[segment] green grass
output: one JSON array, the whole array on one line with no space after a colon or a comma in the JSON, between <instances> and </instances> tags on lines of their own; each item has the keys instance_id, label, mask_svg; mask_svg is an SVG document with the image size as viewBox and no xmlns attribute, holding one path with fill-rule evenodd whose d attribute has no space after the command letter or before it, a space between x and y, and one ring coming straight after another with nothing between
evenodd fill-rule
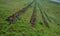
<instances>
[{"instance_id":1,"label":"green grass","mask_svg":"<svg viewBox=\"0 0 60 36\"><path fill-rule=\"evenodd\" d=\"M58 22L60 24L59 20L60 22L60 16L59 18L60 14L60 4L58 3L51 2L48 0L37 0L37 1L36 10L37 8L36 17L36 23L32 28L30 21L33 11L34 6L34 2L32 5L26 12L22 14L15 20L14 21L12 24L8 24L10 23L6 21L7 18L17 12L21 9L29 4L32 0L27 1L29 0L0 0L0 36L24 36L22 35L27 36L60 36L60 25L57 25ZM48 24L50 28L47 28L43 23L42 18L40 14L40 11L38 7L38 3L42 6L43 10L44 11L45 11L48 16L49 17L51 17L57 20L56 21L55 23L54 21L50 22L48 21L45 15L44 15L46 19L46 22L47 20L49 24ZM9 29L12 29L13 27L13 31L14 30L16 31L9 32ZM42 24L41 25L41 23L42 23Z\"/></svg>"}]
</instances>

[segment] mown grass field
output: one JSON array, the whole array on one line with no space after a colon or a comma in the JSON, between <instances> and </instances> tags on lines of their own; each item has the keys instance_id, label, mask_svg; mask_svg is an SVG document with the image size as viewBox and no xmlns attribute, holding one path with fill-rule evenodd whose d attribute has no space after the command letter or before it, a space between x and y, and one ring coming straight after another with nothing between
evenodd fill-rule
<instances>
[{"instance_id":1,"label":"mown grass field","mask_svg":"<svg viewBox=\"0 0 60 36\"><path fill-rule=\"evenodd\" d=\"M34 6L35 3L31 4L31 6L23 13L19 16L17 16L19 17L10 24L8 21L6 21L7 18L20 10L24 7L26 6L34 0L0 0L0 36L60 36L60 3L51 2L50 0L37 0L36 7L36 20L34 21L36 21L34 26L32 26L32 24L30 22L31 17L33 12ZM41 7L43 12L45 12L48 16L50 18L51 22L49 22L45 14L43 13L46 20L48 22L49 28L45 26L45 23L44 25L41 15L40 11L41 12L39 9L38 4L42 6L39 7Z\"/></svg>"}]
</instances>

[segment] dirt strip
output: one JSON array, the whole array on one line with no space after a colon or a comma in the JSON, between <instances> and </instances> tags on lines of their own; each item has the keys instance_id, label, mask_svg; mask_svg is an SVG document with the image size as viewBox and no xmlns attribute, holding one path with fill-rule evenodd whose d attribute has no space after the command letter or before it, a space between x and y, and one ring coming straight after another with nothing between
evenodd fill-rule
<instances>
[{"instance_id":1,"label":"dirt strip","mask_svg":"<svg viewBox=\"0 0 60 36\"><path fill-rule=\"evenodd\" d=\"M44 13L47 18L50 23L51 21L50 19L45 12Z\"/></svg>"},{"instance_id":2,"label":"dirt strip","mask_svg":"<svg viewBox=\"0 0 60 36\"><path fill-rule=\"evenodd\" d=\"M51 22L51 20L46 13L45 10L43 12L49 22ZM41 5L41 7L42 7L42 6ZM43 8L42 9L43 11Z\"/></svg>"},{"instance_id":3,"label":"dirt strip","mask_svg":"<svg viewBox=\"0 0 60 36\"><path fill-rule=\"evenodd\" d=\"M32 25L33 27L35 25L36 17L36 1L35 3L32 15L30 22Z\"/></svg>"},{"instance_id":4,"label":"dirt strip","mask_svg":"<svg viewBox=\"0 0 60 36\"><path fill-rule=\"evenodd\" d=\"M44 23L46 26L47 27L49 28L48 22L46 20L43 14L41 8L42 10L41 6L38 5L39 9L40 9L40 13L42 17L42 19Z\"/></svg>"},{"instance_id":5,"label":"dirt strip","mask_svg":"<svg viewBox=\"0 0 60 36\"><path fill-rule=\"evenodd\" d=\"M32 5L34 1L33 0L30 4L25 7L14 14L6 19L9 23L12 23L15 19L19 18L17 17L19 16L23 13Z\"/></svg>"}]
</instances>

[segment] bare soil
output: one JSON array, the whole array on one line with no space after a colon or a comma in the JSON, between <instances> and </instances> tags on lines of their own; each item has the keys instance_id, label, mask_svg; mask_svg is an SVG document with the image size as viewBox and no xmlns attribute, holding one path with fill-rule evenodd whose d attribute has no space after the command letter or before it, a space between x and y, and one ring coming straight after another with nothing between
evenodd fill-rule
<instances>
[{"instance_id":1,"label":"bare soil","mask_svg":"<svg viewBox=\"0 0 60 36\"><path fill-rule=\"evenodd\" d=\"M42 19L44 23L46 26L47 27L49 28L48 22L46 20L41 9L42 9L41 6L38 5L39 9L40 9L40 13L42 17Z\"/></svg>"},{"instance_id":2,"label":"bare soil","mask_svg":"<svg viewBox=\"0 0 60 36\"><path fill-rule=\"evenodd\" d=\"M36 1L35 3L32 15L30 22L32 25L32 26L35 25L36 17Z\"/></svg>"},{"instance_id":3,"label":"bare soil","mask_svg":"<svg viewBox=\"0 0 60 36\"><path fill-rule=\"evenodd\" d=\"M6 19L10 24L17 18L19 17L17 16L19 16L23 13L32 5L34 1L33 1L25 7L14 14Z\"/></svg>"}]
</instances>

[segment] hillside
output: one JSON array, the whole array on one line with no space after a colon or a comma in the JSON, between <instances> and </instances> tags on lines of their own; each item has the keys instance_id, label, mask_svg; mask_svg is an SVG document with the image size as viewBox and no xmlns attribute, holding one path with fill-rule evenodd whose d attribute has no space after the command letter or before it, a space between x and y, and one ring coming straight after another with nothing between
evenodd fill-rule
<instances>
[{"instance_id":1,"label":"hillside","mask_svg":"<svg viewBox=\"0 0 60 36\"><path fill-rule=\"evenodd\" d=\"M60 3L51 1L49 0L0 0L0 36L60 36Z\"/></svg>"}]
</instances>

